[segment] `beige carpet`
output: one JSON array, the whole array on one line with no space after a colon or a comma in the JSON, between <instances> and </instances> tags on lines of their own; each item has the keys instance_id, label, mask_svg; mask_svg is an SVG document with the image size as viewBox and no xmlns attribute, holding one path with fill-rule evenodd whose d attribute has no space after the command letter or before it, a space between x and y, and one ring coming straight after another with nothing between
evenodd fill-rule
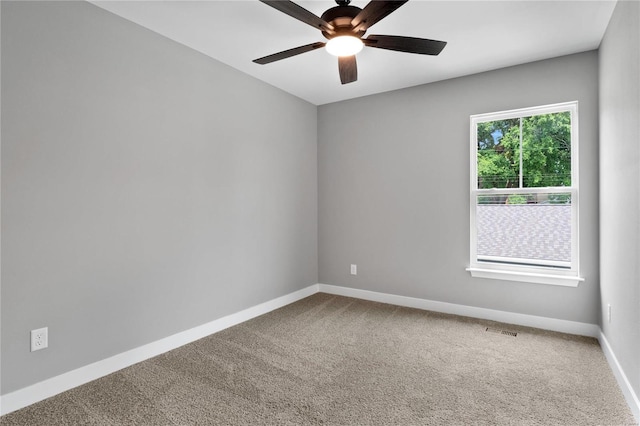
<instances>
[{"instance_id":1,"label":"beige carpet","mask_svg":"<svg viewBox=\"0 0 640 426\"><path fill-rule=\"evenodd\" d=\"M395 425L446 425L481 424L528 425L623 425L636 424L596 340L417 310L318 293L293 304L0 418L1 425L260 425L264 424ZM516 331L516 337L494 331Z\"/></svg>"}]
</instances>

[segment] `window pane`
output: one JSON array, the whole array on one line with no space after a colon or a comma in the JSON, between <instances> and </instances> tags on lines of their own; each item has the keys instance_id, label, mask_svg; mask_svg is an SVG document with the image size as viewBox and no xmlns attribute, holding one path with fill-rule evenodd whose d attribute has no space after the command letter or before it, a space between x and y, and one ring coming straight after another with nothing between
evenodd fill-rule
<instances>
[{"instance_id":1,"label":"window pane","mask_svg":"<svg viewBox=\"0 0 640 426\"><path fill-rule=\"evenodd\" d=\"M514 119L477 123L477 164L478 188L514 188L519 187L520 164L519 157L519 119Z\"/></svg>"},{"instance_id":2,"label":"window pane","mask_svg":"<svg viewBox=\"0 0 640 426\"><path fill-rule=\"evenodd\" d=\"M571 257L571 193L556 194L543 193L541 194L522 194L502 195L502 200L494 196L481 195L477 197L476 217L477 229L477 260L513 264L550 266L564 268L570 267Z\"/></svg>"},{"instance_id":3,"label":"window pane","mask_svg":"<svg viewBox=\"0 0 640 426\"><path fill-rule=\"evenodd\" d=\"M523 142L523 187L571 186L571 119L570 112L562 112L528 117L523 118L522 129Z\"/></svg>"}]
</instances>

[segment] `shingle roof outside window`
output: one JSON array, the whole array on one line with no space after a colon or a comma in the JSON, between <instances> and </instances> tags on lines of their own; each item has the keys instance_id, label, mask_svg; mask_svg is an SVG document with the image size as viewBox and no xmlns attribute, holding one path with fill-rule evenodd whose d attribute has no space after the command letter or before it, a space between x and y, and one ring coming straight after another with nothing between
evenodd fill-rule
<instances>
[{"instance_id":1,"label":"shingle roof outside window","mask_svg":"<svg viewBox=\"0 0 640 426\"><path fill-rule=\"evenodd\" d=\"M493 256L500 257L571 262L571 205L565 204L527 204L517 205L501 204L499 205L477 205L477 256Z\"/></svg>"}]
</instances>

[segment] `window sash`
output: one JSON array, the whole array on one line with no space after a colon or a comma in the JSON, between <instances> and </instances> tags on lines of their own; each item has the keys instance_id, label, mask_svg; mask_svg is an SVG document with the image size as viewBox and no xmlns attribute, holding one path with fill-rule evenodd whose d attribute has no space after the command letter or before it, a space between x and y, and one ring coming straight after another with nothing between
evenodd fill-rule
<instances>
[{"instance_id":1,"label":"window sash","mask_svg":"<svg viewBox=\"0 0 640 426\"><path fill-rule=\"evenodd\" d=\"M470 247L471 263L471 267L498 269L535 270L539 272L548 272L552 271L562 275L566 273L573 274L578 272L579 247L578 228L578 192L576 188L558 187L553 188L535 188L535 191L526 188L514 190L504 189L484 189L471 191L470 206L471 204L471 242ZM478 229L477 220L477 195L496 194L512 195L523 194L531 194L534 193L559 193L571 195L571 261L569 264L563 263L564 269L559 271L553 261L545 262L550 266L545 266L535 259L521 259L520 265L514 262L509 263L501 262L492 262L488 259L478 255L478 242L477 233ZM526 263L536 263L540 266L536 266L529 264L523 264Z\"/></svg>"}]
</instances>

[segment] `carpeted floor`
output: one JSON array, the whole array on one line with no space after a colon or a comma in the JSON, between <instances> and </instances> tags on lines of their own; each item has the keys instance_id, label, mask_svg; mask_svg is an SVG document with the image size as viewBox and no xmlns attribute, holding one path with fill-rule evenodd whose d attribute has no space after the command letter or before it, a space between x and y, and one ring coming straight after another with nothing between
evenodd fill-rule
<instances>
[{"instance_id":1,"label":"carpeted floor","mask_svg":"<svg viewBox=\"0 0 640 426\"><path fill-rule=\"evenodd\" d=\"M261 425L265 424L392 425L464 425L468 424L543 425L636 425L596 339L592 339L429 312L319 293L303 300L0 418L1 425ZM516 336L489 331L485 328L518 332Z\"/></svg>"}]
</instances>

